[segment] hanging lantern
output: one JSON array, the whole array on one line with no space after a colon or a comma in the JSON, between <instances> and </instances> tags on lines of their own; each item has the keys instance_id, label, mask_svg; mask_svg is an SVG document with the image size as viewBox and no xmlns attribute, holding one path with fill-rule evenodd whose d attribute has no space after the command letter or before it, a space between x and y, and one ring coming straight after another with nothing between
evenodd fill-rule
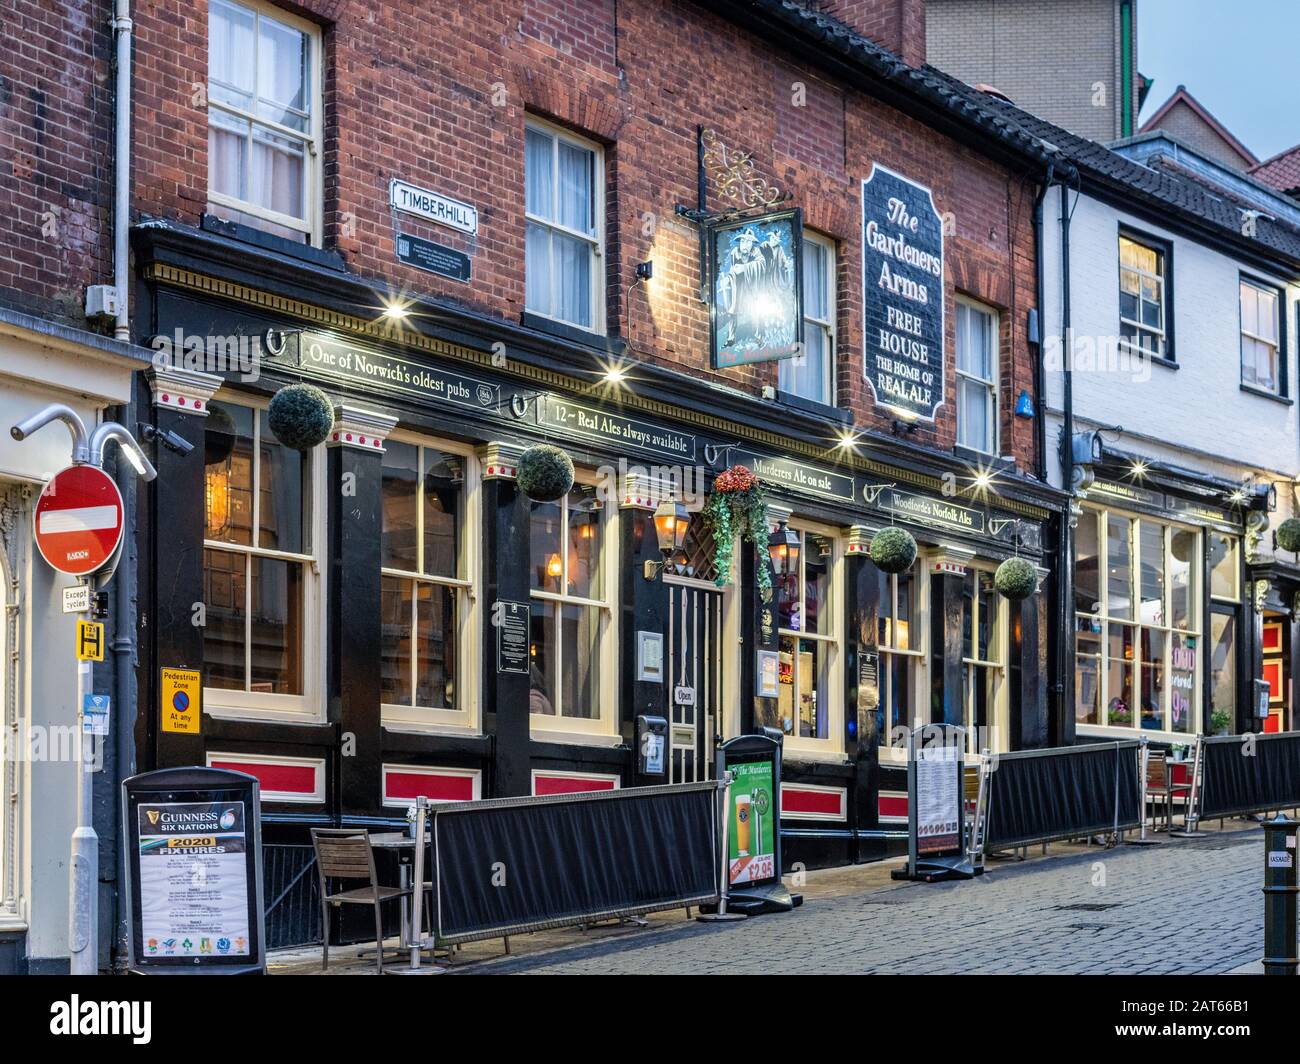
<instances>
[{"instance_id":1,"label":"hanging lantern","mask_svg":"<svg viewBox=\"0 0 1300 1064\"><path fill-rule=\"evenodd\" d=\"M275 438L283 445L299 451L309 451L328 437L335 420L333 405L326 393L314 386L306 384L295 384L281 388L273 397L268 408L268 424Z\"/></svg>"}]
</instances>

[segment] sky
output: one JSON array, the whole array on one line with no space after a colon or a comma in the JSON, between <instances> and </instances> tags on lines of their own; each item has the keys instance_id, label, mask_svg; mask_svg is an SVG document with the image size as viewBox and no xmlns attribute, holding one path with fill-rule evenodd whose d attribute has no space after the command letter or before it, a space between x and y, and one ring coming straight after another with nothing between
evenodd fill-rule
<instances>
[{"instance_id":1,"label":"sky","mask_svg":"<svg viewBox=\"0 0 1300 1064\"><path fill-rule=\"evenodd\" d=\"M1155 79L1140 116L1144 122L1181 84L1240 141L1261 160L1300 143L1300 111L1297 107L1296 88L1300 75L1300 2L1296 0L1138 0L1138 68L1143 75Z\"/></svg>"}]
</instances>

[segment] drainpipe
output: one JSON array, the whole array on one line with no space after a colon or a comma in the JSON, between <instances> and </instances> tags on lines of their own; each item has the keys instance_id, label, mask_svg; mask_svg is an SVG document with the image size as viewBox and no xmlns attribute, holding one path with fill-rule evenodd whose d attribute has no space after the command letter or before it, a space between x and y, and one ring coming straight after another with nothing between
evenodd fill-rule
<instances>
[{"instance_id":1,"label":"drainpipe","mask_svg":"<svg viewBox=\"0 0 1300 1064\"><path fill-rule=\"evenodd\" d=\"M136 754L134 734L138 707L135 678L136 584L137 562L135 537L129 536L124 540L115 576L114 601L115 635L112 645L114 676L112 724L115 761L114 781L124 780L136 772ZM113 936L116 957L121 964L128 955L128 914L122 905L128 868L125 858L125 849L119 836L121 811L118 805L119 789L115 784L106 804L112 812L113 830L107 837L117 838L116 855L116 882ZM138 477L131 465L119 455L116 462L116 481L122 494L125 513L136 514L138 505Z\"/></svg>"},{"instance_id":2,"label":"drainpipe","mask_svg":"<svg viewBox=\"0 0 1300 1064\"><path fill-rule=\"evenodd\" d=\"M1120 5L1120 35L1121 54L1120 58L1121 102L1121 138L1127 138L1133 135L1132 81L1130 74L1132 60L1133 12L1131 0L1124 0Z\"/></svg>"},{"instance_id":3,"label":"drainpipe","mask_svg":"<svg viewBox=\"0 0 1300 1064\"><path fill-rule=\"evenodd\" d=\"M114 280L118 301L114 335L119 340L130 341L128 298L129 272L129 236L131 133L131 69L132 23L130 15L130 0L114 0L115 6L111 24L115 35L116 51L115 130L114 271Z\"/></svg>"},{"instance_id":4,"label":"drainpipe","mask_svg":"<svg viewBox=\"0 0 1300 1064\"><path fill-rule=\"evenodd\" d=\"M1049 163L1044 178L1035 196L1032 217L1032 226L1034 234L1036 262L1035 287L1035 304L1037 320L1037 357L1034 364L1034 381L1037 406L1036 445L1036 473L1040 481L1046 483L1048 479L1046 441L1046 398L1045 385L1046 377L1043 361L1046 320L1043 307L1043 294L1045 286L1043 206L1046 195L1054 180L1055 164Z\"/></svg>"},{"instance_id":5,"label":"drainpipe","mask_svg":"<svg viewBox=\"0 0 1300 1064\"><path fill-rule=\"evenodd\" d=\"M1061 745L1073 744L1074 738L1072 653L1072 618L1070 589L1074 587L1072 510L1074 491L1072 369L1073 340L1071 318L1070 230L1071 214L1068 185L1062 182L1058 187L1060 202L1061 280L1061 345L1063 372L1063 428L1061 444L1062 487L1071 494L1059 537L1058 575L1057 678L1059 740Z\"/></svg>"}]
</instances>

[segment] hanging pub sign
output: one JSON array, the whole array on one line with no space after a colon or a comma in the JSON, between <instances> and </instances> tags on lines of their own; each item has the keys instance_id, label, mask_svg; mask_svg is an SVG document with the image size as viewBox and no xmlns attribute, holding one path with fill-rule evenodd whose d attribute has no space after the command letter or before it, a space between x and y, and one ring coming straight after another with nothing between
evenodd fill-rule
<instances>
[{"instance_id":1,"label":"hanging pub sign","mask_svg":"<svg viewBox=\"0 0 1300 1064\"><path fill-rule=\"evenodd\" d=\"M712 315L712 358L714 369L793 357L801 352L802 322L801 246L802 242L801 210L795 209L744 219L713 223L708 229L711 271Z\"/></svg>"},{"instance_id":2,"label":"hanging pub sign","mask_svg":"<svg viewBox=\"0 0 1300 1064\"><path fill-rule=\"evenodd\" d=\"M864 371L877 403L911 417L931 421L944 400L944 341L943 222L929 189L877 165L862 183L864 320Z\"/></svg>"}]
</instances>

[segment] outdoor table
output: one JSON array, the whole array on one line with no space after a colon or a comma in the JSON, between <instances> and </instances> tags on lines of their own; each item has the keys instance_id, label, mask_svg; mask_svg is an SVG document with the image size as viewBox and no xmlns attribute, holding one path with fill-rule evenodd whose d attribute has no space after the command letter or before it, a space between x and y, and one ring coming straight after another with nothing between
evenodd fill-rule
<instances>
[{"instance_id":1,"label":"outdoor table","mask_svg":"<svg viewBox=\"0 0 1300 1064\"><path fill-rule=\"evenodd\" d=\"M402 945L410 950L409 968L392 970L406 974L433 974L442 970L436 966L421 968L422 931L421 919L424 884L424 877L421 871L424 862L414 860L416 853L416 840L413 834L405 832L382 832L370 834L369 839L373 848L397 853L400 861L401 886L412 890L409 902L404 895L401 902ZM432 834L428 831L424 831L424 844L428 845ZM412 866L416 867L417 873L412 883L410 872ZM382 941L376 947L382 950ZM419 822L423 826L423 815Z\"/></svg>"}]
</instances>

